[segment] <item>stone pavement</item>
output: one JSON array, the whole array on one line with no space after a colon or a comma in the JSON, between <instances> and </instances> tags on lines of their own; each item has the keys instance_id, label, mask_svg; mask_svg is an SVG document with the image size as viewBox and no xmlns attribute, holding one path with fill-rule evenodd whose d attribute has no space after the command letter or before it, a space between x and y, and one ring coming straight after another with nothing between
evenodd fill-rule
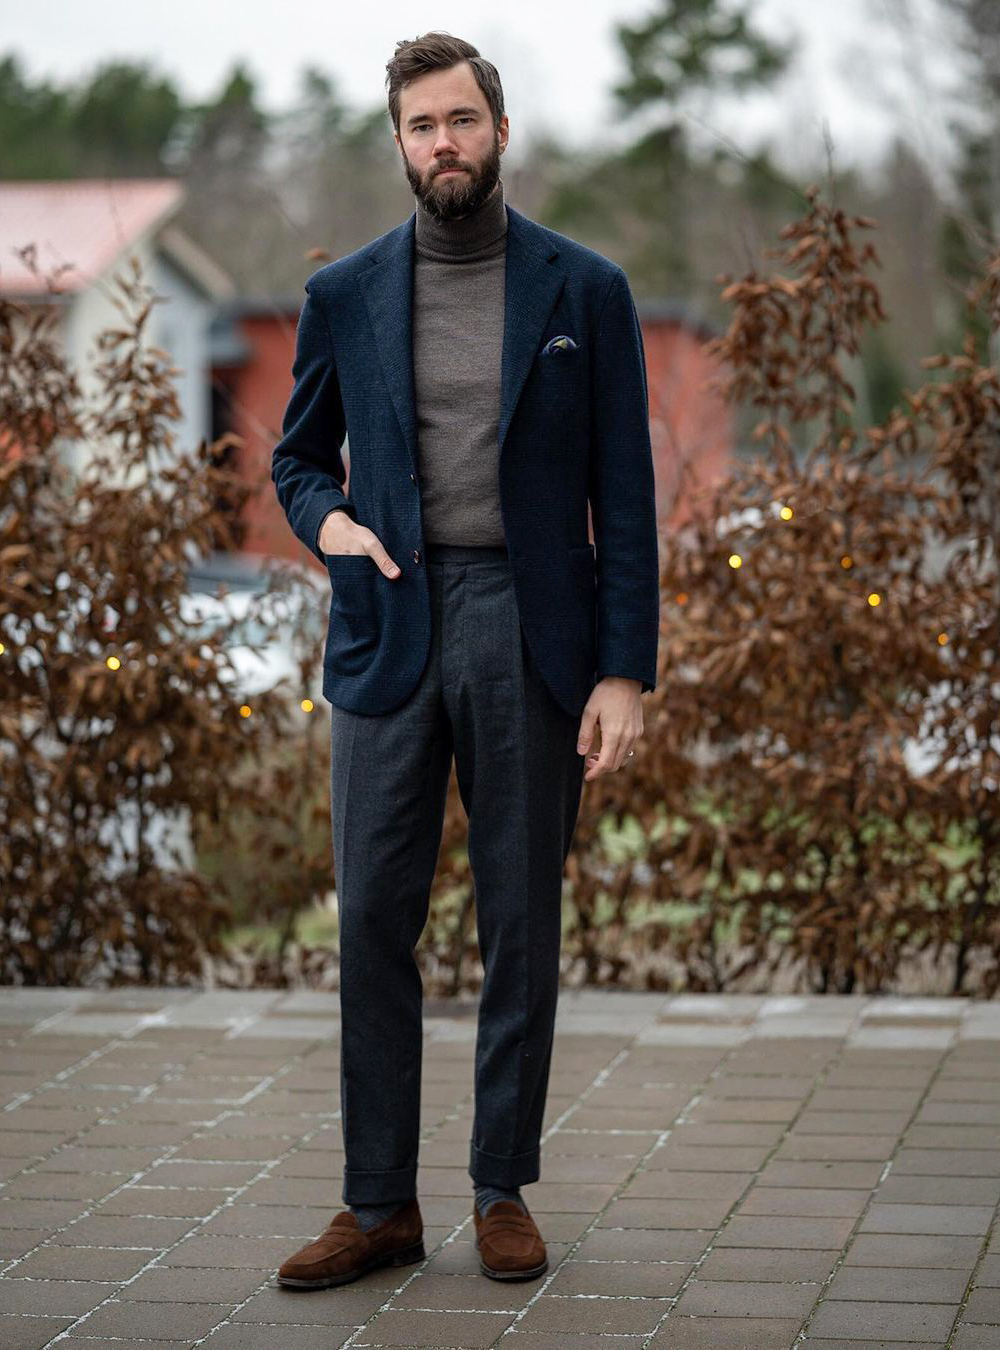
<instances>
[{"instance_id":1,"label":"stone pavement","mask_svg":"<svg viewBox=\"0 0 1000 1350\"><path fill-rule=\"evenodd\" d=\"M426 1005L419 1186L428 1258L419 1265L375 1272L339 1289L292 1293L273 1284L276 1264L320 1231L341 1205L337 994L313 993L0 989L0 994L0 1244L0 1345L6 1350L62 1345L309 1350L342 1346L503 1347L513 1350L745 1348L1000 1347L1000 1005L943 999L669 996L594 990L562 993L542 1150L542 1178L523 1192L548 1244L551 1268L541 1279L506 1285L479 1274L473 1242L468 1151L476 1005Z\"/></svg>"}]
</instances>

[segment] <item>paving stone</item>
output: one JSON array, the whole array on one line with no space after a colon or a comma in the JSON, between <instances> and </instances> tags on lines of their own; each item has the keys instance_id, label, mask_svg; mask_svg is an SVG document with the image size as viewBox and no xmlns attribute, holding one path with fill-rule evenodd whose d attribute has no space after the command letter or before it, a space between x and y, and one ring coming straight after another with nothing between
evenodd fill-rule
<instances>
[{"instance_id":1,"label":"paving stone","mask_svg":"<svg viewBox=\"0 0 1000 1350\"><path fill-rule=\"evenodd\" d=\"M570 1333L566 1334L537 1332L521 1333L516 1327L504 1337L501 1344L506 1346L508 1341L514 1341L519 1350L640 1350L644 1343L644 1336L615 1335L613 1346L609 1346L609 1337L600 1334Z\"/></svg>"},{"instance_id":2,"label":"paving stone","mask_svg":"<svg viewBox=\"0 0 1000 1350\"><path fill-rule=\"evenodd\" d=\"M972 1270L981 1249L981 1239L969 1236L957 1237L953 1236L910 1234L859 1234L846 1252L845 1265L862 1265L891 1267L911 1267Z\"/></svg>"},{"instance_id":3,"label":"paving stone","mask_svg":"<svg viewBox=\"0 0 1000 1350\"><path fill-rule=\"evenodd\" d=\"M28 1255L9 1272L12 1276L43 1280L55 1279L110 1282L116 1284L128 1279L151 1260L150 1252L81 1247L73 1248L47 1244Z\"/></svg>"},{"instance_id":4,"label":"paving stone","mask_svg":"<svg viewBox=\"0 0 1000 1350\"><path fill-rule=\"evenodd\" d=\"M890 1175L878 1187L878 1198L880 1203L936 1204L973 1206L987 1204L994 1207L1000 1202L1000 1179L977 1177Z\"/></svg>"},{"instance_id":5,"label":"paving stone","mask_svg":"<svg viewBox=\"0 0 1000 1350\"><path fill-rule=\"evenodd\" d=\"M835 1134L842 1133L850 1135L866 1134L898 1137L908 1126L911 1113L907 1111L856 1111L814 1110L807 1107L796 1120L795 1129L800 1134Z\"/></svg>"},{"instance_id":6,"label":"paving stone","mask_svg":"<svg viewBox=\"0 0 1000 1350\"><path fill-rule=\"evenodd\" d=\"M745 1215L769 1215L815 1217L859 1217L868 1200L870 1193L835 1188L829 1189L817 1187L809 1189L754 1186L740 1203L739 1213Z\"/></svg>"},{"instance_id":7,"label":"paving stone","mask_svg":"<svg viewBox=\"0 0 1000 1350\"><path fill-rule=\"evenodd\" d=\"M96 1201L108 1195L120 1185L128 1181L130 1175L125 1173L95 1175L52 1172L48 1173L24 1173L8 1182L4 1189L4 1195L25 1198L46 1198Z\"/></svg>"},{"instance_id":8,"label":"paving stone","mask_svg":"<svg viewBox=\"0 0 1000 1350\"><path fill-rule=\"evenodd\" d=\"M169 1188L143 1183L125 1187L100 1204L101 1215L115 1215L127 1217L146 1216L197 1219L205 1218L226 1201L229 1193L225 1191L190 1188Z\"/></svg>"},{"instance_id":9,"label":"paving stone","mask_svg":"<svg viewBox=\"0 0 1000 1350\"><path fill-rule=\"evenodd\" d=\"M211 1268L191 1269L154 1266L147 1270L118 1292L117 1297L122 1300L219 1303L229 1301L236 1303L247 1297L262 1284L267 1275L267 1271Z\"/></svg>"},{"instance_id":10,"label":"paving stone","mask_svg":"<svg viewBox=\"0 0 1000 1350\"><path fill-rule=\"evenodd\" d=\"M684 1316L674 1313L667 1318L648 1344L658 1350L757 1350L789 1350L801 1326L798 1319L734 1317L700 1317Z\"/></svg>"},{"instance_id":11,"label":"paving stone","mask_svg":"<svg viewBox=\"0 0 1000 1350\"><path fill-rule=\"evenodd\" d=\"M73 1318L65 1317L25 1317L18 1314L0 1314L0 1344L7 1350L40 1350L68 1326L72 1324Z\"/></svg>"},{"instance_id":12,"label":"paving stone","mask_svg":"<svg viewBox=\"0 0 1000 1350\"><path fill-rule=\"evenodd\" d=\"M801 1322L812 1307L822 1289L821 1283L792 1283L704 1280L695 1279L682 1293L676 1304L676 1314L713 1317L730 1316L796 1318Z\"/></svg>"},{"instance_id":13,"label":"paving stone","mask_svg":"<svg viewBox=\"0 0 1000 1350\"><path fill-rule=\"evenodd\" d=\"M542 1293L530 1306L518 1322L519 1330L526 1332L531 1330L569 1332L651 1332L672 1305L672 1300L666 1298L610 1297L564 1297Z\"/></svg>"},{"instance_id":14,"label":"paving stone","mask_svg":"<svg viewBox=\"0 0 1000 1350\"><path fill-rule=\"evenodd\" d=\"M75 1318L93 1309L114 1291L115 1285L102 1285L81 1281L55 1280L41 1280L26 1278L2 1278L0 1282L0 1314L22 1313Z\"/></svg>"},{"instance_id":15,"label":"paving stone","mask_svg":"<svg viewBox=\"0 0 1000 1350\"><path fill-rule=\"evenodd\" d=\"M692 1146L678 1143L675 1136L671 1136L644 1159L644 1168L650 1172L667 1168L680 1172L716 1173L721 1172L751 1172L763 1166L770 1152L769 1145L757 1145L734 1147L696 1147L696 1141L691 1141Z\"/></svg>"},{"instance_id":16,"label":"paving stone","mask_svg":"<svg viewBox=\"0 0 1000 1350\"><path fill-rule=\"evenodd\" d=\"M693 1267L691 1261L664 1262L596 1261L574 1259L562 1262L547 1288L547 1292L560 1295L582 1294L625 1295L639 1295L647 1297L666 1297L675 1295Z\"/></svg>"},{"instance_id":17,"label":"paving stone","mask_svg":"<svg viewBox=\"0 0 1000 1350\"><path fill-rule=\"evenodd\" d=\"M280 1350L334 1350L343 1344L356 1330L352 1327L346 1326L340 1327L325 1323L321 1325L282 1326L280 1333ZM203 1344L213 1350L276 1350L275 1328L268 1326L253 1326L228 1324L213 1332Z\"/></svg>"},{"instance_id":18,"label":"paving stone","mask_svg":"<svg viewBox=\"0 0 1000 1350\"><path fill-rule=\"evenodd\" d=\"M457 1309L480 1311L520 1310L538 1293L539 1280L504 1282L484 1278L479 1272L476 1264L474 1273L448 1273L426 1270L418 1273L393 1299L392 1306L399 1309L408 1308L446 1311ZM406 1279L408 1271L396 1271L397 1279Z\"/></svg>"},{"instance_id":19,"label":"paving stone","mask_svg":"<svg viewBox=\"0 0 1000 1350\"><path fill-rule=\"evenodd\" d=\"M196 1339L205 1335L231 1312L233 1305L217 1305L201 1303L184 1304L160 1301L152 1302L111 1300L91 1313L70 1332L70 1338L101 1336L177 1340Z\"/></svg>"},{"instance_id":20,"label":"paving stone","mask_svg":"<svg viewBox=\"0 0 1000 1350\"><path fill-rule=\"evenodd\" d=\"M703 1281L721 1280L726 1281L799 1282L815 1283L824 1281L836 1264L840 1254L839 1250L798 1251L790 1249L742 1248L715 1247L698 1267L698 1278Z\"/></svg>"},{"instance_id":21,"label":"paving stone","mask_svg":"<svg viewBox=\"0 0 1000 1350\"><path fill-rule=\"evenodd\" d=\"M598 1227L612 1227L654 1229L660 1227L667 1229L714 1229L720 1225L732 1206L728 1199L684 1200L649 1199L621 1199L607 1206L598 1221Z\"/></svg>"},{"instance_id":22,"label":"paving stone","mask_svg":"<svg viewBox=\"0 0 1000 1350\"><path fill-rule=\"evenodd\" d=\"M191 1230L192 1221L188 1219L157 1218L153 1219L121 1217L96 1213L85 1217L51 1237L53 1244L67 1246L105 1246L154 1249L162 1249L175 1242Z\"/></svg>"},{"instance_id":23,"label":"paving stone","mask_svg":"<svg viewBox=\"0 0 1000 1350\"><path fill-rule=\"evenodd\" d=\"M364 1323L386 1301L386 1289L371 1286L364 1278L346 1285L326 1291L294 1291L271 1285L262 1289L241 1307L233 1312L231 1319L234 1324L267 1324L276 1325L314 1323L321 1317L339 1325L358 1325ZM412 1268L393 1272L399 1284L412 1273ZM316 1301L318 1297L323 1304L323 1309Z\"/></svg>"},{"instance_id":24,"label":"paving stone","mask_svg":"<svg viewBox=\"0 0 1000 1350\"><path fill-rule=\"evenodd\" d=\"M998 1339L1000 1339L1000 1289L985 1287L973 1289L962 1315L962 1321L970 1323L987 1323L998 1327Z\"/></svg>"},{"instance_id":25,"label":"paving stone","mask_svg":"<svg viewBox=\"0 0 1000 1350\"><path fill-rule=\"evenodd\" d=\"M774 1159L761 1169L756 1182L757 1187L807 1187L855 1189L867 1192L878 1185L883 1168L882 1162L841 1162L827 1161L801 1162L781 1161Z\"/></svg>"},{"instance_id":26,"label":"paving stone","mask_svg":"<svg viewBox=\"0 0 1000 1350\"><path fill-rule=\"evenodd\" d=\"M960 1124L997 1126L1000 1122L1000 1106L993 1103L950 1101L924 1102L916 1118L918 1124Z\"/></svg>"},{"instance_id":27,"label":"paving stone","mask_svg":"<svg viewBox=\"0 0 1000 1350\"><path fill-rule=\"evenodd\" d=\"M898 1140L898 1134L819 1134L801 1133L794 1129L781 1141L774 1155L776 1160L789 1161L887 1161L892 1155Z\"/></svg>"},{"instance_id":28,"label":"paving stone","mask_svg":"<svg viewBox=\"0 0 1000 1350\"><path fill-rule=\"evenodd\" d=\"M719 1123L691 1122L679 1124L675 1129L673 1137L679 1144L722 1147L751 1145L755 1144L773 1146L781 1139L783 1128L781 1122L735 1123Z\"/></svg>"},{"instance_id":29,"label":"paving stone","mask_svg":"<svg viewBox=\"0 0 1000 1350\"><path fill-rule=\"evenodd\" d=\"M976 1286L1000 1287L1000 1255L986 1255L976 1269Z\"/></svg>"},{"instance_id":30,"label":"paving stone","mask_svg":"<svg viewBox=\"0 0 1000 1350\"><path fill-rule=\"evenodd\" d=\"M950 1350L996 1350L997 1334L995 1329L987 1326L977 1326L960 1323L954 1338L950 1344Z\"/></svg>"},{"instance_id":31,"label":"paving stone","mask_svg":"<svg viewBox=\"0 0 1000 1350\"><path fill-rule=\"evenodd\" d=\"M875 1340L863 1339L835 1339L807 1336L802 1343L811 1350L928 1350L928 1345L936 1343L922 1341Z\"/></svg>"},{"instance_id":32,"label":"paving stone","mask_svg":"<svg viewBox=\"0 0 1000 1350\"><path fill-rule=\"evenodd\" d=\"M195 1234L186 1238L164 1254L161 1260L164 1265L174 1266L252 1269L275 1269L290 1253L288 1240L284 1238L244 1238Z\"/></svg>"},{"instance_id":33,"label":"paving stone","mask_svg":"<svg viewBox=\"0 0 1000 1350\"><path fill-rule=\"evenodd\" d=\"M809 1332L811 1336L871 1340L875 1339L928 1341L943 1344L951 1331L959 1305L921 1302L901 1303L892 1302L829 1300L820 1305L810 1323Z\"/></svg>"},{"instance_id":34,"label":"paving stone","mask_svg":"<svg viewBox=\"0 0 1000 1350\"><path fill-rule=\"evenodd\" d=\"M993 1215L992 1207L924 1204L886 1204L874 1202L859 1225L862 1232L967 1235L981 1235L986 1233Z\"/></svg>"},{"instance_id":35,"label":"paving stone","mask_svg":"<svg viewBox=\"0 0 1000 1350\"><path fill-rule=\"evenodd\" d=\"M746 1102L706 1095L686 1114L689 1121L701 1123L741 1122L745 1123L768 1122L789 1123L802 1107L800 1099L763 1098Z\"/></svg>"},{"instance_id":36,"label":"paving stone","mask_svg":"<svg viewBox=\"0 0 1000 1350\"><path fill-rule=\"evenodd\" d=\"M851 1266L844 1265L835 1275L826 1294L830 1299L871 1300L889 1302L941 1302L953 1305L960 1302L964 1296L969 1274L965 1269L935 1270L926 1268Z\"/></svg>"},{"instance_id":37,"label":"paving stone","mask_svg":"<svg viewBox=\"0 0 1000 1350\"><path fill-rule=\"evenodd\" d=\"M777 1218L735 1215L717 1237L716 1246L727 1246L808 1249L824 1249L845 1244L853 1226L853 1220L840 1218L809 1219L805 1218Z\"/></svg>"},{"instance_id":38,"label":"paving stone","mask_svg":"<svg viewBox=\"0 0 1000 1350\"><path fill-rule=\"evenodd\" d=\"M0 1195L0 1229L17 1228L46 1228L51 1231L66 1224L79 1215L81 1207L79 1201L46 1199L5 1199Z\"/></svg>"},{"instance_id":39,"label":"paving stone","mask_svg":"<svg viewBox=\"0 0 1000 1350\"><path fill-rule=\"evenodd\" d=\"M836 1112L884 1111L912 1113L920 1104L923 1081L919 1081L911 1089L839 1085L822 1087L815 1092L810 1100L810 1107L818 1111L828 1110Z\"/></svg>"},{"instance_id":40,"label":"paving stone","mask_svg":"<svg viewBox=\"0 0 1000 1350\"><path fill-rule=\"evenodd\" d=\"M695 1259L704 1251L712 1236L712 1231L667 1229L645 1230L636 1228L619 1230L595 1227L586 1235L574 1252L574 1256L580 1259L612 1260L667 1261Z\"/></svg>"},{"instance_id":41,"label":"paving stone","mask_svg":"<svg viewBox=\"0 0 1000 1350\"><path fill-rule=\"evenodd\" d=\"M207 1235L220 1234L261 1238L283 1238L287 1240L310 1239L316 1237L328 1224L337 1206L311 1209L301 1206L250 1206L235 1204L224 1207L217 1215L200 1224L199 1233ZM422 1206L425 1225L429 1220L427 1206Z\"/></svg>"},{"instance_id":42,"label":"paving stone","mask_svg":"<svg viewBox=\"0 0 1000 1350\"><path fill-rule=\"evenodd\" d=\"M753 1174L748 1172L685 1172L675 1168L640 1171L632 1176L622 1193L622 1199L648 1198L679 1199L720 1199L734 1203L743 1193L753 1178Z\"/></svg>"},{"instance_id":43,"label":"paving stone","mask_svg":"<svg viewBox=\"0 0 1000 1350\"><path fill-rule=\"evenodd\" d=\"M1000 1178L1000 1150L946 1149L942 1148L926 1149L911 1147L908 1141L899 1151L893 1161L893 1175L959 1176Z\"/></svg>"},{"instance_id":44,"label":"paving stone","mask_svg":"<svg viewBox=\"0 0 1000 1350\"><path fill-rule=\"evenodd\" d=\"M812 1076L792 1077L779 1074L772 1075L740 1073L723 1073L713 1081L712 1097L717 1100L721 1098L730 1099L741 1104L758 1099L777 1099L783 1101L799 1101L809 1094L815 1080Z\"/></svg>"},{"instance_id":45,"label":"paving stone","mask_svg":"<svg viewBox=\"0 0 1000 1350\"><path fill-rule=\"evenodd\" d=\"M446 1313L386 1309L368 1322L362 1344L373 1346L438 1347L459 1347L463 1350L474 1350L491 1345L515 1319L516 1314L476 1312Z\"/></svg>"}]
</instances>

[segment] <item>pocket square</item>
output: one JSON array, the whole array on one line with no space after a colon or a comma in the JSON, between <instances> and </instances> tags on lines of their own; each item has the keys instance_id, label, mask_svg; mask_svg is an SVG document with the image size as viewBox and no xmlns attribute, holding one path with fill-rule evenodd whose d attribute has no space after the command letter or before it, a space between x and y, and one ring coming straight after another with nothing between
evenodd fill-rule
<instances>
[{"instance_id":1,"label":"pocket square","mask_svg":"<svg viewBox=\"0 0 1000 1350\"><path fill-rule=\"evenodd\" d=\"M545 345L542 350L542 355L556 355L576 349L578 345L570 335L559 335L550 339Z\"/></svg>"}]
</instances>

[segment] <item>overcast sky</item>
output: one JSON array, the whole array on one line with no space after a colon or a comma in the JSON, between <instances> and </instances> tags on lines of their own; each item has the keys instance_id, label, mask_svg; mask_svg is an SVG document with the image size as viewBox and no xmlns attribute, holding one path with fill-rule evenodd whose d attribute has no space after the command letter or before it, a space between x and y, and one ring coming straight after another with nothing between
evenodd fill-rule
<instances>
[{"instance_id":1,"label":"overcast sky","mask_svg":"<svg viewBox=\"0 0 1000 1350\"><path fill-rule=\"evenodd\" d=\"M234 59L243 58L259 80L264 106L275 109L291 100L302 65L312 63L331 73L346 101L361 109L384 104L385 65L398 41L438 27L472 42L500 69L511 126L511 147L532 128L547 126L574 143L622 140L627 130L616 120L609 88L623 73L611 32L615 21L636 22L652 10L654 0L564 0L558 4L511 0L505 6L473 0L458 4L388 0L341 5L332 0L173 0L155 5L139 0L50 0L28 5L4 1L1 51L16 51L32 76L76 77L108 57L148 58L176 79L187 96L198 99L215 91ZM756 0L755 24L770 37L799 37L802 51L789 74L768 93L688 109L689 130L703 141L723 136L748 153L767 140L790 170L822 163L825 128L840 160L872 165L892 134L903 132L932 166L946 157L948 92L956 85L957 67L952 47L937 18L936 0Z\"/></svg>"}]
</instances>

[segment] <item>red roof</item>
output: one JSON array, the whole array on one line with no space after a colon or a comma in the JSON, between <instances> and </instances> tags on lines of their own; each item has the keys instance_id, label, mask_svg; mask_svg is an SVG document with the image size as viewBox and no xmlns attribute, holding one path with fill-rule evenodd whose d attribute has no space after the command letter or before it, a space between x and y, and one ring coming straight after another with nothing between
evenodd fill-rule
<instances>
[{"instance_id":1,"label":"red roof","mask_svg":"<svg viewBox=\"0 0 1000 1350\"><path fill-rule=\"evenodd\" d=\"M78 292L102 275L121 255L155 227L169 219L179 207L185 194L181 181L161 177L157 179L91 179L51 181L0 181L0 293L11 295L43 295L48 288L44 275L65 262L73 265L59 276L58 289ZM38 277L25 266L14 250L29 244L37 245L36 262L43 275Z\"/></svg>"}]
</instances>

